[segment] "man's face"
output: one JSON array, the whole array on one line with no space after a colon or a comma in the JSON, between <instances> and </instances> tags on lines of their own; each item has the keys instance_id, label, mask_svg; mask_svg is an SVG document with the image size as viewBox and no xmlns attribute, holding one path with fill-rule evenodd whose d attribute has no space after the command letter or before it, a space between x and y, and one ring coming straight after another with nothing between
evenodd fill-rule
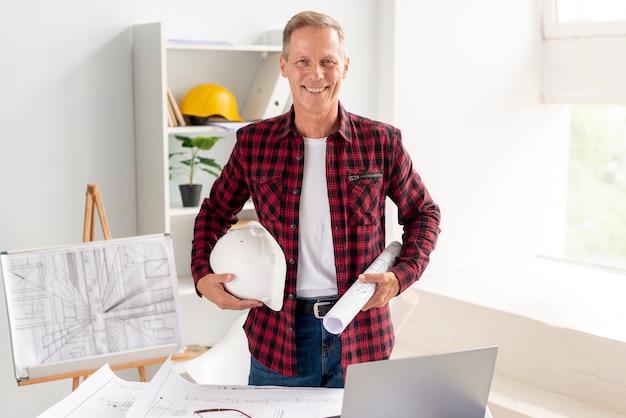
<instances>
[{"instance_id":1,"label":"man's face","mask_svg":"<svg viewBox=\"0 0 626 418\"><path fill-rule=\"evenodd\" d=\"M329 29L310 27L306 27L295 30L292 34L287 53L287 58L280 56L281 74L289 80L296 112L307 112L320 115L328 111L336 111L341 82L346 76L349 62L349 58L345 58L336 31Z\"/></svg>"}]
</instances>

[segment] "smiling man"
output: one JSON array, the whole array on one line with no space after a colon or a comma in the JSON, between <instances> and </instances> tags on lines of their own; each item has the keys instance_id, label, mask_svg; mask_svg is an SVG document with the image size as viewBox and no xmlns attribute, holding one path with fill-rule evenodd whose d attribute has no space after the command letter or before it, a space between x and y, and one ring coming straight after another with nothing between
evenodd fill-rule
<instances>
[{"instance_id":1,"label":"smiling man","mask_svg":"<svg viewBox=\"0 0 626 418\"><path fill-rule=\"evenodd\" d=\"M197 292L222 309L250 309L244 328L246 332L251 356L249 384L260 385L343 387L346 367L352 363L385 359L389 357L395 340L388 302L417 281L426 267L438 237L440 212L414 168L410 157L402 144L401 132L393 126L349 113L339 102L340 85L347 75L349 64L344 33L339 23L327 15L308 11L295 15L284 28L280 70L289 82L293 99L293 107L285 114L245 126L237 132L237 141L229 161L214 184L209 197L204 200L196 220L192 253L192 270ZM225 291L224 283L234 279L233 273L214 274L209 263L209 257L216 242L237 220L237 215L251 197L259 220L277 241L285 254L287 268L282 311L274 311L257 300L239 299ZM376 291L360 312L339 336L323 329L323 316L356 280L376 283ZM368 266L385 248L385 204L387 196L397 205L399 222L403 228L401 256L389 272L362 275Z\"/></svg>"},{"instance_id":2,"label":"smiling man","mask_svg":"<svg viewBox=\"0 0 626 418\"><path fill-rule=\"evenodd\" d=\"M338 98L342 80L346 78L349 63L349 59L346 55L343 33L328 27L308 26L290 28L289 24L284 34L288 41L283 43L283 52L280 58L281 74L289 80L294 104L296 128L301 135L311 138L325 138L339 127L338 110ZM306 23L306 18L301 21L291 22L301 24Z\"/></svg>"}]
</instances>

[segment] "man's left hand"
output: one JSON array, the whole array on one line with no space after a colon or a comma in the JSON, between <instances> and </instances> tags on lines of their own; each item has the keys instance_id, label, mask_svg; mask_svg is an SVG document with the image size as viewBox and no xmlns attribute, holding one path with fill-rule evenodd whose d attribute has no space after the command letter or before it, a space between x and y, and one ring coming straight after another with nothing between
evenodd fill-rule
<instances>
[{"instance_id":1,"label":"man's left hand","mask_svg":"<svg viewBox=\"0 0 626 418\"><path fill-rule=\"evenodd\" d=\"M368 302L363 306L362 311L366 311L372 308L378 308L383 307L393 298L399 294L400 288L399 280L394 272L386 272L382 273L360 274L357 279L365 283L376 283L376 288L375 292Z\"/></svg>"}]
</instances>

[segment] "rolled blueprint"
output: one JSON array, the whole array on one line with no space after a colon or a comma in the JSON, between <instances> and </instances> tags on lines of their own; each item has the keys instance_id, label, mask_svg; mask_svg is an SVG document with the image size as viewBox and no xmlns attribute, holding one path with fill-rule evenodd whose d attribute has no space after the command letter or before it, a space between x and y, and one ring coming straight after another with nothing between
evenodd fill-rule
<instances>
[{"instance_id":1,"label":"rolled blueprint","mask_svg":"<svg viewBox=\"0 0 626 418\"><path fill-rule=\"evenodd\" d=\"M327 331L333 334L340 334L354 318L375 292L376 287L376 283L365 283L357 280L346 292L323 318L323 324ZM385 249L370 265L364 272L364 274L386 272L394 265L397 257L399 257L401 249L401 244L396 241L392 241Z\"/></svg>"}]
</instances>

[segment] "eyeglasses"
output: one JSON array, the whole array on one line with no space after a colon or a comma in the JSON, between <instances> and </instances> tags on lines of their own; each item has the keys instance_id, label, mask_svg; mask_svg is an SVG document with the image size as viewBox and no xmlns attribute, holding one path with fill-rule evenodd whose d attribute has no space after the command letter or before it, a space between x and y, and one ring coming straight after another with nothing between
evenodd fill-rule
<instances>
[{"instance_id":1,"label":"eyeglasses","mask_svg":"<svg viewBox=\"0 0 626 418\"><path fill-rule=\"evenodd\" d=\"M210 413L215 412L235 412L239 414L238 416L241 417L247 418L251 418L253 417L237 409L227 408L211 408L209 409L198 410L194 411L194 417L201 417L210 416Z\"/></svg>"}]
</instances>

